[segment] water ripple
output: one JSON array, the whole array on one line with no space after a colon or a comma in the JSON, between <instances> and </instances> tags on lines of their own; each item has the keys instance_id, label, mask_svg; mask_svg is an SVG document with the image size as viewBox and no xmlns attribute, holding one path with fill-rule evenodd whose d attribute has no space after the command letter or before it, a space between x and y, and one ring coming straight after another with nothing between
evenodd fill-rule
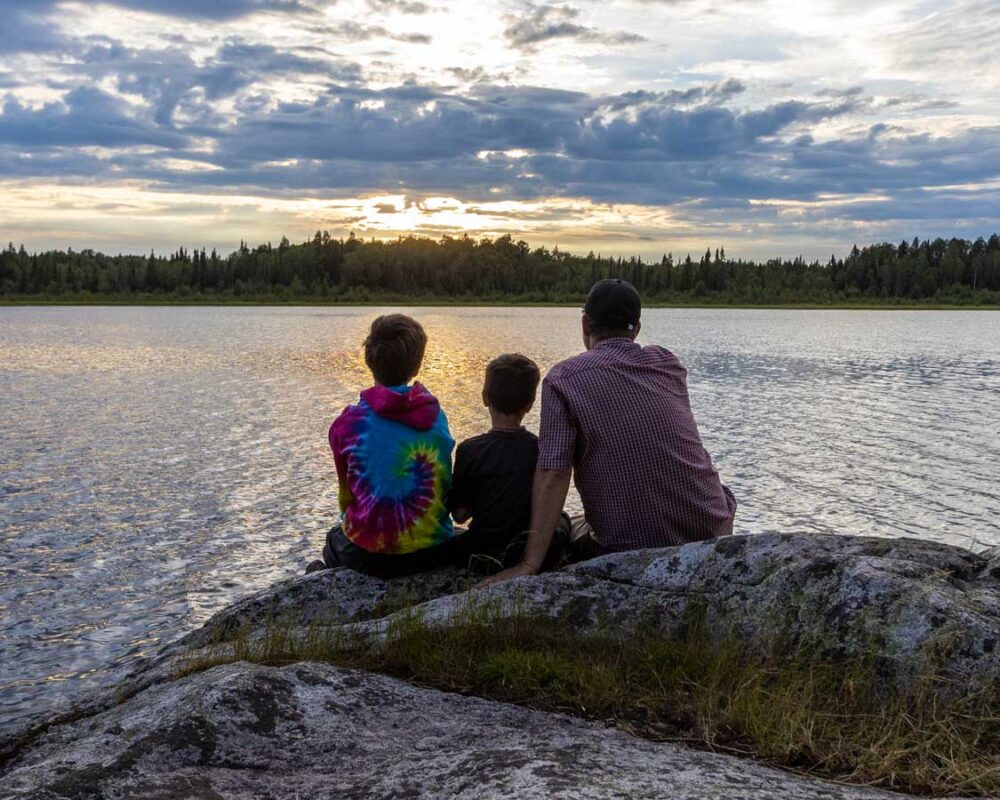
<instances>
[{"instance_id":1,"label":"water ripple","mask_svg":"<svg viewBox=\"0 0 1000 800\"><path fill-rule=\"evenodd\" d=\"M335 512L336 486L325 434L330 421L369 382L358 345L376 309L5 308L0 317L0 723L64 703L84 686L109 684L137 658L200 623L235 597L299 571L316 553ZM691 395L704 440L741 502L737 529L914 536L980 548L1000 543L1000 434L1000 313L924 312L663 311L646 312L642 339L671 347L688 366ZM442 398L458 438L482 431L488 422L479 398L484 364L500 351L525 351L545 369L580 348L579 312L572 309L415 309L432 338L421 379ZM537 429L537 408L527 422Z\"/></svg>"}]
</instances>

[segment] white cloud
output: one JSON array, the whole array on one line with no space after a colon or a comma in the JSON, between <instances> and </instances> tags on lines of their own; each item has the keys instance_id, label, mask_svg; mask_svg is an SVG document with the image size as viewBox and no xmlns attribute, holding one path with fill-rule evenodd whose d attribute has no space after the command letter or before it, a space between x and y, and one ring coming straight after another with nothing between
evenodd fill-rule
<instances>
[{"instance_id":1,"label":"white cloud","mask_svg":"<svg viewBox=\"0 0 1000 800\"><path fill-rule=\"evenodd\" d=\"M835 236L988 232L1000 166L1000 10L994 0L647 0L470 3L457 0L340 0L336 3L240 0L201 5L191 0L114 0L97 4L12 0L7 19L24 44L0 50L0 170L25 202L5 218L3 237L48 242L55 231L120 245L178 230L156 220L184 217L184 230L209 242L236 241L257 229L275 237L317 226L323 213L335 224L382 234L404 229L496 232L503 223L546 242L598 242L628 253L708 237L711 243L809 243L810 252L826 250ZM59 203L59 192L84 193L87 183L103 198L119 190L153 212L138 225L86 211L91 200ZM957 195L940 187L973 183L986 188ZM434 209L426 198L437 195L458 205ZM407 197L402 208L369 199L399 196Z\"/></svg>"}]
</instances>

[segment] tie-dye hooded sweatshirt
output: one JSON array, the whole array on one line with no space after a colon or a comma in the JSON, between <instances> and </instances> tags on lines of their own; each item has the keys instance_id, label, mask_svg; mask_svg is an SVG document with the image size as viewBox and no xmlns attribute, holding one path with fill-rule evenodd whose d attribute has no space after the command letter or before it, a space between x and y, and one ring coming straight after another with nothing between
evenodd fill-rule
<instances>
[{"instance_id":1,"label":"tie-dye hooded sweatshirt","mask_svg":"<svg viewBox=\"0 0 1000 800\"><path fill-rule=\"evenodd\" d=\"M446 417L437 400L418 382L411 387L387 387L377 385L361 393L359 402L346 408L330 427L329 438L337 469L343 532L354 544L370 552L390 554L406 554L439 544L453 537L453 527L445 504L451 480L451 455L454 445Z\"/></svg>"}]
</instances>

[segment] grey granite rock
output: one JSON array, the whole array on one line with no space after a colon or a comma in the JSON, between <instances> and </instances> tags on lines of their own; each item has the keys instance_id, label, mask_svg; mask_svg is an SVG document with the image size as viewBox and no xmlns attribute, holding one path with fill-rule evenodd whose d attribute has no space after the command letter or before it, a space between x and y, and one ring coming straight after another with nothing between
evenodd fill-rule
<instances>
[{"instance_id":1,"label":"grey granite rock","mask_svg":"<svg viewBox=\"0 0 1000 800\"><path fill-rule=\"evenodd\" d=\"M582 721L413 688L385 678L308 664L275 670L240 664L177 680L178 670L192 654L222 647L236 635L263 636L274 622L305 631L315 625L333 625L378 638L398 615L417 612L427 623L447 625L472 605L489 604L497 614L530 613L557 619L576 631L626 635L637 622L669 634L680 629L696 610L716 639L735 636L760 653L810 652L824 657L867 653L879 659L881 678L901 686L928 669L952 679L940 685L951 695L997 690L1000 683L1000 548L983 554L920 540L814 535L758 535L606 556L562 571L468 592L469 578L455 569L386 582L340 569L296 577L244 599L147 662L116 691L91 696L55 724L25 724L0 738L0 797L356 797L776 797L878 797L875 793L797 779L750 763L674 747L638 741Z\"/></svg>"},{"instance_id":2,"label":"grey granite rock","mask_svg":"<svg viewBox=\"0 0 1000 800\"><path fill-rule=\"evenodd\" d=\"M216 800L338 798L382 800L386 798L489 800L493 798L592 800L637 798L833 800L890 800L901 796L862 788L850 788L792 775L731 757L645 741L591 722L411 686L389 678L310 663L274 669L240 662L151 688L114 709L44 733L2 778L0 797L12 800L80 798L167 800L197 798Z\"/></svg>"},{"instance_id":3,"label":"grey granite rock","mask_svg":"<svg viewBox=\"0 0 1000 800\"><path fill-rule=\"evenodd\" d=\"M922 673L945 677L939 689L952 697L970 692L996 691L1000 683L1000 582L993 559L955 547L919 540L823 535L759 535L733 537L672 548L612 554L550 574L523 578L473 593L443 597L417 607L425 622L445 625L471 603L487 603L499 614L528 613L559 619L580 633L600 629L612 635L627 635L637 622L667 634L679 631L696 611L703 619L710 635L719 640L734 636L760 655L838 657L864 654L878 659L878 675L890 685L905 685ZM379 637L396 615L354 626Z\"/></svg>"},{"instance_id":4,"label":"grey granite rock","mask_svg":"<svg viewBox=\"0 0 1000 800\"><path fill-rule=\"evenodd\" d=\"M182 647L195 648L231 638L240 632L262 631L272 624L291 623L298 626L347 623L365 619L383 617L395 610L466 590L474 583L463 569L451 568L386 580L369 576L346 569L327 570L291 578L257 592L218 612L203 626L178 642Z\"/></svg>"}]
</instances>

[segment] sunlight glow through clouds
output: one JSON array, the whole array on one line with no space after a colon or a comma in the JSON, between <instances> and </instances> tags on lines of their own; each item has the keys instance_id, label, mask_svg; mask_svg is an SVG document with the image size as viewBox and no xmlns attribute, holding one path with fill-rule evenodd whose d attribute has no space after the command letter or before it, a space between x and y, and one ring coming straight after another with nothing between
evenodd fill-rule
<instances>
[{"instance_id":1,"label":"sunlight glow through clouds","mask_svg":"<svg viewBox=\"0 0 1000 800\"><path fill-rule=\"evenodd\" d=\"M732 254L760 256L846 252L858 237L894 239L941 235L987 235L1000 224L1000 5L990 0L669 0L459 2L440 0L410 6L355 0L302 0L295 9L265 0L231 0L202 7L159 0L108 0L102 3L16 0L10 13L24 41L0 40L0 236L35 247L96 246L113 251L203 245L228 250L244 239L308 238L317 228L387 237L410 233L523 236L533 243L641 255L725 245Z\"/></svg>"}]
</instances>

